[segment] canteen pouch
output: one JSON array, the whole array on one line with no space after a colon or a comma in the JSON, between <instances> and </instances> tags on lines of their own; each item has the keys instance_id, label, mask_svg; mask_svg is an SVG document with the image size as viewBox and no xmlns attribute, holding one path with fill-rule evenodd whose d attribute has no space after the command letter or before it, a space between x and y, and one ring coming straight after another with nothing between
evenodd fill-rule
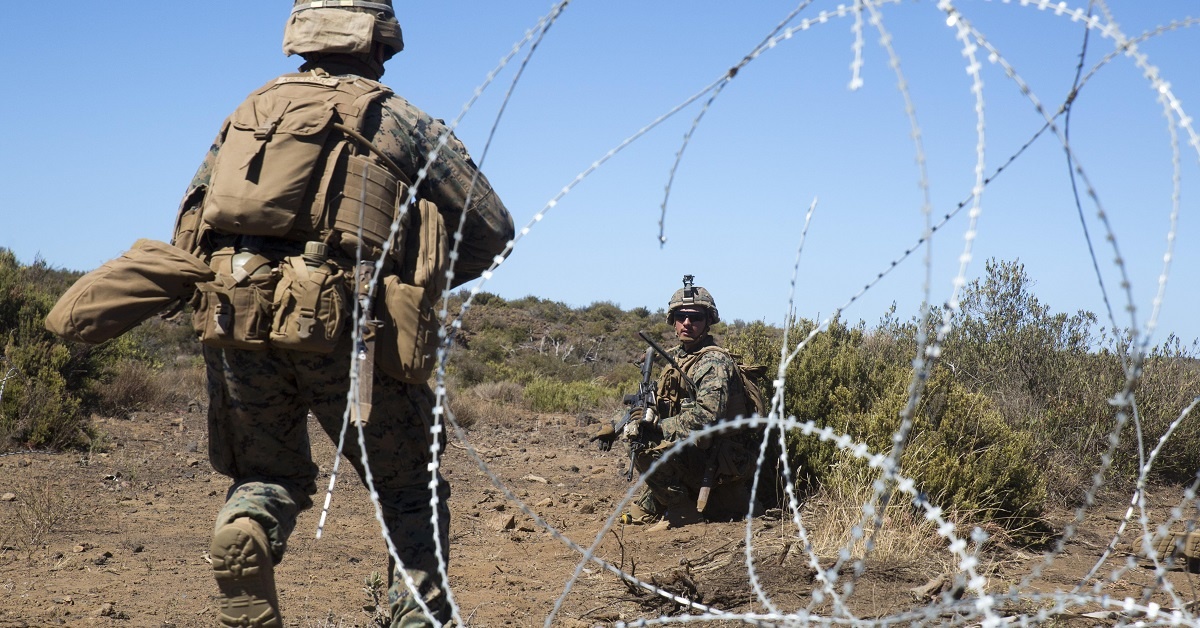
<instances>
[{"instance_id":1,"label":"canteen pouch","mask_svg":"<svg viewBox=\"0 0 1200 628\"><path fill-rule=\"evenodd\" d=\"M178 300L190 298L197 283L213 280L214 272L200 260L186 251L159 241L139 238L130 250L81 277L59 298L44 322L46 329L65 339L93 344L103 342L121 335L141 322L162 311Z\"/></svg>"},{"instance_id":2,"label":"canteen pouch","mask_svg":"<svg viewBox=\"0 0 1200 628\"><path fill-rule=\"evenodd\" d=\"M197 285L198 297L193 316L193 326L201 343L217 348L264 349L268 346L272 323L272 305L278 273L270 268L270 261L259 255L254 255L239 268L233 268L234 251L231 247L214 252L210 265L217 275L213 281Z\"/></svg>"},{"instance_id":3,"label":"canteen pouch","mask_svg":"<svg viewBox=\"0 0 1200 628\"><path fill-rule=\"evenodd\" d=\"M274 313L270 343L275 348L324 353L332 352L344 328L346 319L346 274L334 264L327 262L307 264L304 257L294 256L285 259L280 266L280 280L275 290Z\"/></svg>"},{"instance_id":4,"label":"canteen pouch","mask_svg":"<svg viewBox=\"0 0 1200 628\"><path fill-rule=\"evenodd\" d=\"M383 308L376 307L379 324L375 351L376 365L385 373L403 382L425 384L436 365L441 324L434 308L446 284L445 272L448 265L447 235L441 215L433 203L420 199L410 210L411 221L404 237L403 257L405 261L399 274L386 276L383 283Z\"/></svg>"}]
</instances>

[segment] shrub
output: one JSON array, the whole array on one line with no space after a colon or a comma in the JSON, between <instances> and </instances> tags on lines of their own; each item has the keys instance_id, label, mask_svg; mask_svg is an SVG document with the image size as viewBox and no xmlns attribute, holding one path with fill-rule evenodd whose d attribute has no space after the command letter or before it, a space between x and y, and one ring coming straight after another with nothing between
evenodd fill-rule
<instances>
[{"instance_id":1,"label":"shrub","mask_svg":"<svg viewBox=\"0 0 1200 628\"><path fill-rule=\"evenodd\" d=\"M1138 412L1147 454L1156 446L1159 439L1195 398L1200 386L1200 362L1197 358L1197 346L1185 347L1176 338L1172 337L1152 350L1144 362L1142 377L1135 391ZM1180 422L1164 445L1152 467L1151 478L1158 481L1183 482L1193 480L1200 465L1200 424L1195 420L1200 410L1193 409L1189 417ZM1138 459L1137 440L1132 430L1132 420L1123 435L1117 460L1126 475L1133 476Z\"/></svg>"},{"instance_id":2,"label":"shrub","mask_svg":"<svg viewBox=\"0 0 1200 628\"><path fill-rule=\"evenodd\" d=\"M80 274L50 268L41 259L28 266L18 263L11 251L0 249L0 345L3 349L0 367L6 381L3 397L0 401L0 438L34 448L61 448L81 445L88 440L87 410L94 406L96 385L121 356L124 348L116 343L93 346L63 342L44 328L43 321L58 297Z\"/></svg>"},{"instance_id":3,"label":"shrub","mask_svg":"<svg viewBox=\"0 0 1200 628\"><path fill-rule=\"evenodd\" d=\"M909 440L901 456L899 473L914 480L917 488L929 501L953 514L955 519L976 523L995 522L1009 529L1025 529L1039 522L1047 497L1046 481L1035 459L1034 434L1011 428L983 394L970 392L949 377L934 376L916 408ZM907 383L897 379L889 393L865 413L850 418L834 429L844 430L854 441L866 443L872 452L886 454L892 450L892 437L900 425L900 414L908 400ZM817 473L822 491L856 492L860 487L838 485L846 481L870 484L877 476L866 473L867 463L831 446L828 452L814 444L816 436L790 435L793 448L812 457L815 450L826 465Z\"/></svg>"},{"instance_id":4,"label":"shrub","mask_svg":"<svg viewBox=\"0 0 1200 628\"><path fill-rule=\"evenodd\" d=\"M601 405L608 399L614 398L618 395L617 391L593 382L563 382L546 379L535 379L524 388L524 397L530 409L536 412L552 412L575 413Z\"/></svg>"}]
</instances>

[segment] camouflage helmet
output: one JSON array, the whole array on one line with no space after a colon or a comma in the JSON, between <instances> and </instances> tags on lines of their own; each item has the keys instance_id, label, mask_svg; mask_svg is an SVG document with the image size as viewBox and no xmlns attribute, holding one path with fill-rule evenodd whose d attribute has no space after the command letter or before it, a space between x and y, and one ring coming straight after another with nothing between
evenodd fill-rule
<instances>
[{"instance_id":1,"label":"camouflage helmet","mask_svg":"<svg viewBox=\"0 0 1200 628\"><path fill-rule=\"evenodd\" d=\"M395 15L391 0L294 0L294 5L285 30L283 48L285 54L340 53L370 55L374 43L384 45L384 61L404 48L401 29Z\"/></svg>"},{"instance_id":2,"label":"camouflage helmet","mask_svg":"<svg viewBox=\"0 0 1200 628\"><path fill-rule=\"evenodd\" d=\"M676 310L686 307L695 307L704 308L708 314L708 324L712 325L720 321L719 315L715 300L709 291L702 287L693 286L694 276L686 274L683 278L684 286L675 292L670 299L668 306L667 322L674 325L674 314Z\"/></svg>"}]
</instances>

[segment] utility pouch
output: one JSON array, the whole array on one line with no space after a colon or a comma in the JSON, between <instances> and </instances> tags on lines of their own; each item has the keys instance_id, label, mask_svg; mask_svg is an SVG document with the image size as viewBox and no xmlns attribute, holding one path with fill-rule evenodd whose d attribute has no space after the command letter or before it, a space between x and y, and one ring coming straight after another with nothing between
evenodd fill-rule
<instances>
[{"instance_id":1,"label":"utility pouch","mask_svg":"<svg viewBox=\"0 0 1200 628\"><path fill-rule=\"evenodd\" d=\"M425 288L403 283L393 275L383 278L383 311L378 314L380 324L377 330L375 354L376 366L386 374L403 382L418 384L427 382L437 363L438 332L440 325L434 307L434 301L427 297Z\"/></svg>"},{"instance_id":2,"label":"utility pouch","mask_svg":"<svg viewBox=\"0 0 1200 628\"><path fill-rule=\"evenodd\" d=\"M426 383L437 363L440 323L434 307L446 284L445 273L448 263L447 236L442 218L435 205L422 199L411 208L412 220L404 239L402 272L398 275L390 275L384 278L382 299L384 307L376 315L380 321L376 346L376 365L385 373L401 381L411 383Z\"/></svg>"},{"instance_id":3,"label":"utility pouch","mask_svg":"<svg viewBox=\"0 0 1200 628\"><path fill-rule=\"evenodd\" d=\"M257 254L235 253L231 247L215 252L209 265L216 273L216 280L197 285L198 299L193 316L193 326L201 342L211 347L249 349L265 349L268 345L272 324L272 304L278 273L271 269L269 260ZM246 256L235 265L234 256Z\"/></svg>"},{"instance_id":4,"label":"utility pouch","mask_svg":"<svg viewBox=\"0 0 1200 628\"><path fill-rule=\"evenodd\" d=\"M203 224L202 217L202 204L207 187L202 185L190 191L183 201L178 213L171 244L179 249L194 254L198 254L199 248L198 244L202 241L207 225Z\"/></svg>"},{"instance_id":5,"label":"utility pouch","mask_svg":"<svg viewBox=\"0 0 1200 628\"><path fill-rule=\"evenodd\" d=\"M305 257L297 256L286 258L280 265L280 281L275 291L274 312L270 343L276 348L323 353L332 352L343 330L346 318L346 274L334 264L327 261L313 259L306 253Z\"/></svg>"},{"instance_id":6,"label":"utility pouch","mask_svg":"<svg viewBox=\"0 0 1200 628\"><path fill-rule=\"evenodd\" d=\"M313 173L317 169L335 114L332 104L323 100L296 98L290 91L270 90L252 97L241 104L228 120L223 142L215 163L203 218L209 224L222 232L244 235L282 237L292 231L299 213L309 211L305 200Z\"/></svg>"}]
</instances>

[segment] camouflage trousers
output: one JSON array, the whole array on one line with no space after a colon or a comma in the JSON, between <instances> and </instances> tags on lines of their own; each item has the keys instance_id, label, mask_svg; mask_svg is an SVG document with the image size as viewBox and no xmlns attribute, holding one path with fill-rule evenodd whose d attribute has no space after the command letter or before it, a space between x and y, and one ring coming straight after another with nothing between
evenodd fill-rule
<instances>
[{"instance_id":1,"label":"camouflage trousers","mask_svg":"<svg viewBox=\"0 0 1200 628\"><path fill-rule=\"evenodd\" d=\"M208 418L210 459L214 469L233 480L216 521L217 528L240 517L251 517L267 532L275 561L281 560L299 512L312 508L318 469L311 456L306 414L311 411L328 437L338 442L347 403L351 351L348 337L331 355L275 349L260 351L204 347L210 402ZM431 423L434 398L428 386L401 383L376 371L371 414L364 430L368 462L390 538L405 569L438 623L449 621L449 607L440 580L434 542L437 533L445 557L448 551L449 485L439 476L438 528L432 526L430 500ZM389 595L393 627L432 625L410 593L393 559L389 556ZM361 479L365 477L355 428L350 427L342 451Z\"/></svg>"},{"instance_id":2,"label":"camouflage trousers","mask_svg":"<svg viewBox=\"0 0 1200 628\"><path fill-rule=\"evenodd\" d=\"M686 446L666 460L646 480L646 489L638 501L643 510L656 515L665 515L668 510L695 507L706 471L710 463L715 465L713 484L705 515L716 518L739 517L746 513L749 500L749 480L742 469L745 464L735 465L750 454L743 445L731 439L722 439L705 449L692 445ZM635 457L634 464L636 470L642 475L674 445L674 441L666 441L645 449Z\"/></svg>"}]
</instances>

